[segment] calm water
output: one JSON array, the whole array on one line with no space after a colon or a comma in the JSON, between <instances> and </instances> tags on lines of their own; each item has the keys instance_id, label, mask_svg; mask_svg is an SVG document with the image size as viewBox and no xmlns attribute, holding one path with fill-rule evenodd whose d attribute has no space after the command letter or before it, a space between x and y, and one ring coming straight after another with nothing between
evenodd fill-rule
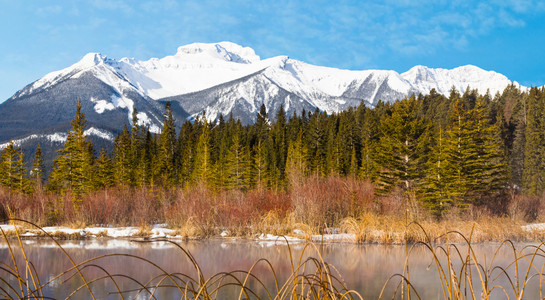
<instances>
[{"instance_id":1,"label":"calm water","mask_svg":"<svg viewBox=\"0 0 545 300\"><path fill-rule=\"evenodd\" d=\"M384 285L392 275L402 272L406 257L406 246L333 244L323 246L323 257L326 262L335 266L348 288L356 290L366 299L376 299ZM284 244L264 242L233 240L209 240L201 241L178 242L180 246L192 253L207 278L220 272L229 272L237 270L249 270L254 262L262 258L269 260L272 264L280 282L286 280L291 273L288 247ZM76 262L82 262L88 259L110 254L125 254L134 255L147 259L168 272L179 272L196 278L195 269L180 249L164 242L140 243L123 240L99 239L90 241L68 241L60 242L62 246ZM32 262L42 283L70 268L72 264L53 242L42 240L25 240L23 246L28 259ZM443 299L440 281L430 253L423 247L416 247L410 257L410 279L422 299ZM158 269L139 259L126 256L112 256L98 259L92 263L102 267L111 274L124 274L144 283L161 273ZM46 296L57 298L65 298L82 283L77 276L70 277L66 275L50 284L45 288ZM98 299L120 299L116 294L107 294L116 290L109 278L92 283L93 290ZM479 244L474 247L480 263L488 267L498 244ZM273 277L265 264L260 264L254 273L265 282L271 292L275 289ZM513 260L513 251L502 247L493 264L497 266L507 267ZM539 280L535 278L530 280L526 299L539 298ZM6 243L2 242L0 246L0 258L3 263L13 266ZM116 281L122 290L130 290L139 287L127 278L116 277ZM157 298L171 299L179 296L174 289L161 289L156 292ZM83 270L87 279L97 278L106 274L95 267L91 266ZM304 248L304 244L291 245L291 252L296 264ZM237 298L238 294L225 288L217 298L224 299ZM399 281L399 277L388 285L385 299L390 299ZM491 285L500 284L508 288L508 282L503 275ZM263 297L267 295L254 281L250 286ZM317 252L310 248L303 253L303 257L317 257ZM75 299L90 299L88 292L82 291L75 295ZM492 299L501 299L508 298L498 288ZM20 248L12 241L13 250L17 253L18 260L22 262ZM480 286L477 273L473 267L474 286ZM527 264L522 263L520 273L525 274ZM540 269L543 265L543 258L535 263ZM0 273L1 278L10 279L6 273ZM20 273L24 274L24 265L20 263ZM134 297L136 292L125 294ZM499 269L492 274L499 275ZM142 293L143 299L149 296ZM514 273L513 266L510 272Z\"/></svg>"}]
</instances>

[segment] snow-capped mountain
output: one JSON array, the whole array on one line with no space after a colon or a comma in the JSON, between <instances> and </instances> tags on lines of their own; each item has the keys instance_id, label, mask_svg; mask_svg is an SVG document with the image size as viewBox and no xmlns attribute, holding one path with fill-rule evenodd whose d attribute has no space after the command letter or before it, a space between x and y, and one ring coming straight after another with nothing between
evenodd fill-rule
<instances>
[{"instance_id":1,"label":"snow-capped mountain","mask_svg":"<svg viewBox=\"0 0 545 300\"><path fill-rule=\"evenodd\" d=\"M175 55L143 61L126 58L118 60L108 58L98 53L90 53L68 68L50 73L25 87L0 105L0 144L15 138L20 139L58 134L66 132L74 115L76 100L80 100L90 128L96 129L88 134L93 138L106 140L131 122L132 113L136 108L139 122L155 132L160 132L164 102L171 101L175 116L179 122L196 117L206 111L207 119L215 119L221 114L240 118L243 123L252 123L260 106L264 104L272 117L282 105L288 114L317 109L331 113L364 103L371 106L380 100L393 101L411 94L427 93L433 88L447 96L452 86L463 92L467 87L476 88L483 93L488 90L492 95L513 83L503 75L473 66L465 66L449 70L417 66L402 74L393 71L379 70L352 71L311 65L285 56L262 59L250 48L227 42L209 44L197 43L179 47Z\"/></svg>"}]
</instances>

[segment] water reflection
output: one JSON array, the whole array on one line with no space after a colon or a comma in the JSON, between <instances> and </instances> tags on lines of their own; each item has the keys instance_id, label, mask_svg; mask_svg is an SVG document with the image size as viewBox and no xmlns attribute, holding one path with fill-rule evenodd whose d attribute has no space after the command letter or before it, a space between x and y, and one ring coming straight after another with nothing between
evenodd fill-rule
<instances>
[{"instance_id":1,"label":"water reflection","mask_svg":"<svg viewBox=\"0 0 545 300\"><path fill-rule=\"evenodd\" d=\"M303 244L294 244L289 247L283 243L261 243L253 241L235 240L209 240L205 241L181 241L177 243L193 254L206 279L220 272L231 272L237 270L249 270L256 261L263 258L271 262L281 284L292 274L292 266L290 262L290 252L296 266L299 259L305 260L308 256L317 257L320 251L324 260L335 267L348 288L356 290L366 299L377 299L384 285L392 275L403 273L407 250L406 246L386 245L370 245L332 244L314 247ZM106 255L120 254L97 259L94 263L103 267L111 274L125 274L143 283L162 273L147 262L127 255L138 256L153 262L167 272L179 272L197 279L197 273L194 267L181 249L167 242L138 243L125 240L97 239L81 241L61 241L60 243L74 261L79 262ZM416 246L410 253L410 279L422 299L444 299L439 277L431 253L423 246ZM23 245L28 259L32 262L43 283L73 266L70 261L53 242L45 240L25 240ZM493 263L492 256L500 244L481 244L473 246L478 259L485 269L492 263L496 266L508 267L513 260L513 251L505 247L501 248L498 255ZM46 291L48 297L64 298L82 284L81 280L72 272L48 285ZM95 297L102 299L107 298L116 299L115 288L110 280L101 280L92 284ZM260 263L252 273L265 282L269 291L274 292L274 278L266 264ZM84 276L89 279L106 275L95 266L83 269ZM0 243L0 259L8 265L12 264L6 243ZM116 281L122 290L129 290L137 287L132 281L116 276ZM156 296L160 298L172 298L180 295L173 288L158 290ZM539 277L529 289L528 300L539 296ZM391 298L399 281L399 276L388 285L384 299ZM224 290L219 300L238 296L235 291ZM13 250L19 255L17 259L21 267L23 262L17 242L12 241ZM264 296L265 292L255 281L249 285ZM472 267L474 286L480 286L476 269ZM508 286L507 278L501 277L493 283ZM493 297L506 297L498 288ZM543 264L543 259L539 258L534 264L540 268ZM76 295L86 299L89 295L83 291ZM519 267L523 273L528 264L522 262ZM460 253L467 253L467 247L460 246ZM476 287L476 295L480 296L480 290ZM461 264L457 263L454 268L460 268ZM514 267L510 267L512 275Z\"/></svg>"}]
</instances>

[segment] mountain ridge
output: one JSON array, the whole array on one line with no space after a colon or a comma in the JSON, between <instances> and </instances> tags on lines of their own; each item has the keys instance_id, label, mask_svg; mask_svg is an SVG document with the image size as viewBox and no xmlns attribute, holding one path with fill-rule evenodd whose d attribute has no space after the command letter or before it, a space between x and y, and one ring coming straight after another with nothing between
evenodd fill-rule
<instances>
[{"instance_id":1,"label":"mountain ridge","mask_svg":"<svg viewBox=\"0 0 545 300\"><path fill-rule=\"evenodd\" d=\"M418 65L401 74L391 70L347 70L313 65L284 56L261 59L253 49L228 42L214 43L195 43L179 47L174 55L141 61L132 58L112 59L99 53L88 53L79 61L64 69L51 72L24 87L0 105L0 144L13 139L22 139L33 134L55 134L61 128L69 128L76 100L80 99L90 126L113 135L121 131L122 127L131 124L133 110L137 110L139 123L149 128L153 132L160 132L162 124L163 104L167 101L173 102L178 125L185 120L191 120L206 111L206 117L210 120L231 114L245 123L252 123L260 106L264 104L270 116L274 116L282 106L288 115L316 109L330 113L338 112L361 103L374 107L379 100L390 102L414 94L427 94L432 88L447 96L453 86L462 93L468 87L493 94L502 90L508 85L517 83L498 73L467 65L452 69L432 68Z\"/></svg>"}]
</instances>

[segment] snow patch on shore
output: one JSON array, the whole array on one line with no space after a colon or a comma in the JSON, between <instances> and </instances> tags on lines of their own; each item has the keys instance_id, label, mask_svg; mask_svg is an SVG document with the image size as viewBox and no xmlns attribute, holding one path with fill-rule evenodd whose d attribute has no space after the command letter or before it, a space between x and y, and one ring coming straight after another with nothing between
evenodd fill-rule
<instances>
[{"instance_id":1,"label":"snow patch on shore","mask_svg":"<svg viewBox=\"0 0 545 300\"><path fill-rule=\"evenodd\" d=\"M545 231L545 223L536 223L534 224L530 224L522 226L522 229L525 231Z\"/></svg>"},{"instance_id":2,"label":"snow patch on shore","mask_svg":"<svg viewBox=\"0 0 545 300\"><path fill-rule=\"evenodd\" d=\"M158 238L183 238L180 236L175 234L175 230L163 227L165 226L161 224L159 225L155 225L152 229L143 231L141 228L135 227L90 227L79 229L75 229L67 227L58 226L54 227L43 227L42 229L49 234L54 235L62 234L69 235L78 235L82 237L92 237L103 236L113 238L127 238L144 236L151 239ZM41 230L35 229L25 229L20 226L17 226L21 236L37 236ZM15 225L0 225L1 229L6 232L11 231L15 231Z\"/></svg>"}]
</instances>

